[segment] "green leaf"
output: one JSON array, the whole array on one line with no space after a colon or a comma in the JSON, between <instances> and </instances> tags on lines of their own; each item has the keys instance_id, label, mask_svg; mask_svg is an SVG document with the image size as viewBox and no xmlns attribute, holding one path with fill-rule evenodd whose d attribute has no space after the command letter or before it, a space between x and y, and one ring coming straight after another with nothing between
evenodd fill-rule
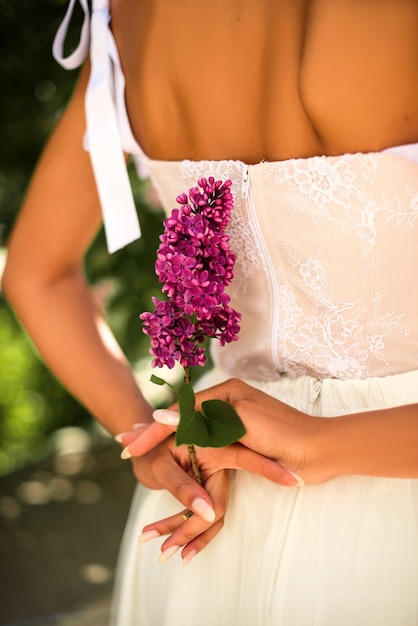
<instances>
[{"instance_id":1,"label":"green leaf","mask_svg":"<svg viewBox=\"0 0 418 626\"><path fill-rule=\"evenodd\" d=\"M161 385L167 384L165 380L153 374L152 374L150 378L150 381L154 383L154 384Z\"/></svg>"},{"instance_id":2,"label":"green leaf","mask_svg":"<svg viewBox=\"0 0 418 626\"><path fill-rule=\"evenodd\" d=\"M195 395L191 384L185 383L180 389L178 394L179 402L180 422L177 429L176 436L176 445L189 444L195 444L204 447L208 446L208 434L204 416L195 410Z\"/></svg>"},{"instance_id":3,"label":"green leaf","mask_svg":"<svg viewBox=\"0 0 418 626\"><path fill-rule=\"evenodd\" d=\"M179 389L175 386L163 379L153 374L152 374L149 380L155 384L156 384L161 386L165 384L169 386L175 393L179 393Z\"/></svg>"},{"instance_id":4,"label":"green leaf","mask_svg":"<svg viewBox=\"0 0 418 626\"><path fill-rule=\"evenodd\" d=\"M184 383L178 392L180 419L190 419L194 411L195 403L195 395L192 386L188 383Z\"/></svg>"},{"instance_id":5,"label":"green leaf","mask_svg":"<svg viewBox=\"0 0 418 626\"><path fill-rule=\"evenodd\" d=\"M207 447L210 445L207 427L207 421L204 415L197 411L192 411L194 412L186 417L181 417L179 425L176 434L176 445L189 444L194 444L201 447Z\"/></svg>"},{"instance_id":6,"label":"green leaf","mask_svg":"<svg viewBox=\"0 0 418 626\"><path fill-rule=\"evenodd\" d=\"M208 445L211 447L223 447L235 442L241 438L246 432L245 428L239 416L231 404L222 400L209 400L202 403L203 415L204 416L208 432Z\"/></svg>"},{"instance_id":7,"label":"green leaf","mask_svg":"<svg viewBox=\"0 0 418 626\"><path fill-rule=\"evenodd\" d=\"M193 444L202 447L224 447L239 440L246 432L244 425L232 405L222 400L209 400L202 403L203 412L193 410L195 399L193 390L184 389L190 385L186 385L180 390L183 397L181 403L179 397L180 411L180 422L176 435L176 445Z\"/></svg>"}]
</instances>

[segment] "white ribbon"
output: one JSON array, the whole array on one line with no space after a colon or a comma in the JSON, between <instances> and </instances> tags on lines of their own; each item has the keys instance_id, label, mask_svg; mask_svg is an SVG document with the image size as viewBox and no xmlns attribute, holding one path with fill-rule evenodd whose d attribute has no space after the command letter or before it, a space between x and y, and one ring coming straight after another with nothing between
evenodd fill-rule
<instances>
[{"instance_id":1,"label":"white ribbon","mask_svg":"<svg viewBox=\"0 0 418 626\"><path fill-rule=\"evenodd\" d=\"M78 47L68 57L64 57L64 44L76 0L70 0L66 13L62 22L59 27L54 39L52 50L53 57L62 67L68 70L73 69L80 66L87 56L90 31L89 9L88 8L87 0L79 0L84 13L84 17Z\"/></svg>"},{"instance_id":2,"label":"white ribbon","mask_svg":"<svg viewBox=\"0 0 418 626\"><path fill-rule=\"evenodd\" d=\"M89 151L101 205L108 249L112 253L140 237L141 233L123 152L116 108L115 81L115 70L121 75L120 65L116 46L109 25L110 19L107 0L93 0L93 7L90 25L90 48L91 72L85 100L87 127L87 135L85 143ZM79 0L84 12L84 20L79 44L77 48L67 59L63 59L63 44L74 6L75 0L71 0L67 12L55 38L53 49L54 57L66 68L75 67L83 61L87 53L89 37L87 0Z\"/></svg>"}]
</instances>

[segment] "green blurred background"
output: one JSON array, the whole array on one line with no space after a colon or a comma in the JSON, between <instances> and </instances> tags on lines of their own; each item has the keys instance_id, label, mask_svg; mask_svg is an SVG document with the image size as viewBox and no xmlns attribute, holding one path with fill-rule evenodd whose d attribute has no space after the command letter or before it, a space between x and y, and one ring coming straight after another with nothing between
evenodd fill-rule
<instances>
[{"instance_id":1,"label":"green blurred background","mask_svg":"<svg viewBox=\"0 0 418 626\"><path fill-rule=\"evenodd\" d=\"M74 87L77 71L66 72L52 58L50 46L67 4L67 0L0 0L0 83L1 87L0 198L0 273L7 255L7 241L35 165L47 136L59 117ZM87 412L50 373L40 360L33 346L0 292L0 475L5 475L45 457L50 451L51 435L60 427L79 426L94 431L94 422ZM153 194L147 181L140 181L130 167L130 172L144 237L111 256L107 252L102 231L86 257L86 274L104 303L110 325L133 366L138 368L148 353L148 338L142 334L138 314L149 309L151 296L157 289L153 266L163 212L153 203ZM77 40L82 12L76 12L69 40L69 46Z\"/></svg>"}]
</instances>

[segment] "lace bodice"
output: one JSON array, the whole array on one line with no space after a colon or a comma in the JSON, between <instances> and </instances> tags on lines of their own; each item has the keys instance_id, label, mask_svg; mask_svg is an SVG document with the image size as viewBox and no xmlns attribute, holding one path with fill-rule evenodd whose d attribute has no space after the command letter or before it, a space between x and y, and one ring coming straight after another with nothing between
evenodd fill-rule
<instances>
[{"instance_id":1,"label":"lace bodice","mask_svg":"<svg viewBox=\"0 0 418 626\"><path fill-rule=\"evenodd\" d=\"M124 83L116 46L108 26L108 0L93 0L91 47L92 77L87 94L87 140L101 197L110 249L116 249L139 235L120 159L114 158L123 148L135 156L143 171L148 171L167 211L174 207L176 196L194 186L200 177L213 175L216 179L232 179L235 202L234 216L229 231L232 247L237 254L236 275L231 290L232 306L242 313L242 328L239 340L220 349L215 343L213 353L214 361L233 376L272 380L284 373L294 376L310 374L319 378L356 379L404 372L418 367L418 144L395 148L378 153L347 154L333 157L321 156L248 166L240 161L195 161L166 162L149 159L135 141L130 129L123 98ZM86 0L79 0L86 15L84 32L74 63L61 57L66 28L75 0L70 0L69 10L55 42L55 56L68 68L79 62L88 48L88 8Z\"/></svg>"},{"instance_id":2,"label":"lace bodice","mask_svg":"<svg viewBox=\"0 0 418 626\"><path fill-rule=\"evenodd\" d=\"M302 159L248 166L234 161L206 162L148 162L150 173L157 186L163 203L168 209L175 206L175 196L195 185L198 177L210 175L232 179L236 210L230 228L231 245L237 254L236 275L231 291L232 305L243 314L240 341L220 349L214 347L214 359L232 375L254 378L273 379L283 372L296 376L307 373L319 377L350 379L380 376L416 369L418 353L418 287L414 272L418 266L418 164L388 152Z\"/></svg>"}]
</instances>

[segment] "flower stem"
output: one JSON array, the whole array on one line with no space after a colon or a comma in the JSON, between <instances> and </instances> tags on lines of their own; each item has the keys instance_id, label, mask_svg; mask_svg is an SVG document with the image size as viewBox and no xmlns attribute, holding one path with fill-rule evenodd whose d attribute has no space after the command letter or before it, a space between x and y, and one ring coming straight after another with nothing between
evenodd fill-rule
<instances>
[{"instance_id":1,"label":"flower stem","mask_svg":"<svg viewBox=\"0 0 418 626\"><path fill-rule=\"evenodd\" d=\"M195 479L202 486L202 478L197 462L196 456L196 452L195 448L193 444L188 444L188 449L190 458ZM184 369L185 373L184 380L186 384L191 384L191 378L189 368L187 365Z\"/></svg>"},{"instance_id":2,"label":"flower stem","mask_svg":"<svg viewBox=\"0 0 418 626\"><path fill-rule=\"evenodd\" d=\"M188 444L188 449L191 461L193 472L196 480L201 486L202 484L202 478L198 465L197 466L196 453L195 448L193 444Z\"/></svg>"},{"instance_id":3,"label":"flower stem","mask_svg":"<svg viewBox=\"0 0 418 626\"><path fill-rule=\"evenodd\" d=\"M185 374L184 377L184 382L187 384L191 384L191 380L190 371L188 366L185 366L184 369Z\"/></svg>"}]
</instances>

